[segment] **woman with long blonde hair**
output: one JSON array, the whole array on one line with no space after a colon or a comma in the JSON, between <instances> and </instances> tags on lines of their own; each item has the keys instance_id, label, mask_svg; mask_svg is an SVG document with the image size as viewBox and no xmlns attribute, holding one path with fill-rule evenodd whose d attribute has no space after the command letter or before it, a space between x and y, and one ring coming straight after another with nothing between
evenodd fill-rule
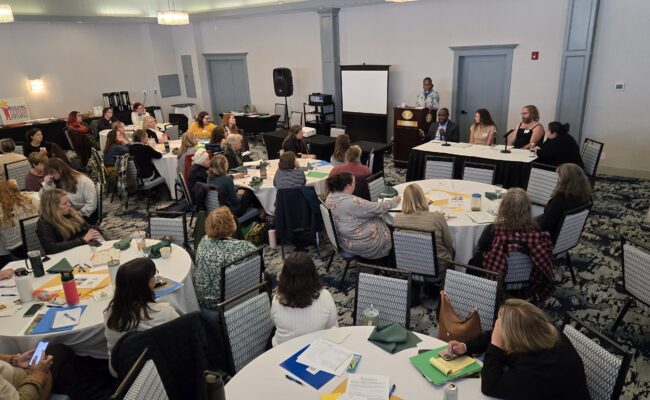
<instances>
[{"instance_id":1,"label":"woman with long blonde hair","mask_svg":"<svg viewBox=\"0 0 650 400\"><path fill-rule=\"evenodd\" d=\"M72 205L65 191L56 188L44 192L41 198L40 213L40 217L37 223L37 235L43 247L47 254L57 253L72 248L86 244L101 237L101 233L97 230L90 227L80 214Z\"/></svg>"},{"instance_id":2,"label":"woman with long blonde hair","mask_svg":"<svg viewBox=\"0 0 650 400\"><path fill-rule=\"evenodd\" d=\"M43 187L43 191L59 188L66 192L70 201L74 207L88 223L93 224L97 222L99 216L97 211L98 199L97 190L93 181L86 175L74 170L64 162L56 158L51 158L46 162L45 169L47 175L44 178Z\"/></svg>"},{"instance_id":3,"label":"woman with long blonde hair","mask_svg":"<svg viewBox=\"0 0 650 400\"><path fill-rule=\"evenodd\" d=\"M193 154L196 150L195 146L198 144L198 140L194 134L190 132L185 132L181 137L181 144L179 148L177 157L178 159L177 168L177 172L185 174L185 156Z\"/></svg>"},{"instance_id":4,"label":"woman with long blonde hair","mask_svg":"<svg viewBox=\"0 0 650 400\"><path fill-rule=\"evenodd\" d=\"M23 243L21 237L19 220L38 214L38 208L39 204L38 197L29 195L20 191L15 180L11 179L6 181L0 181L0 238L5 249L13 252L16 256L20 256L24 255Z\"/></svg>"},{"instance_id":5,"label":"woman with long blonde hair","mask_svg":"<svg viewBox=\"0 0 650 400\"><path fill-rule=\"evenodd\" d=\"M484 395L505 399L549 399L586 400L590 398L587 386L584 366L580 357L568 338L553 325L546 314L537 307L523 300L517 299L509 299L500 307L497 320L492 331L485 332L477 338L464 343L452 340L448 344L448 351L456 355L485 353L484 363L481 372L481 390Z\"/></svg>"}]
</instances>

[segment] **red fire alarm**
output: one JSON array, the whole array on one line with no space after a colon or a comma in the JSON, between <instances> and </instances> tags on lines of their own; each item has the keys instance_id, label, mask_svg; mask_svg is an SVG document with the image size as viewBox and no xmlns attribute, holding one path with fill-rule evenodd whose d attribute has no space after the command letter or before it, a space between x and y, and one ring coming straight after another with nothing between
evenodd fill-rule
<instances>
[{"instance_id":1,"label":"red fire alarm","mask_svg":"<svg viewBox=\"0 0 650 400\"><path fill-rule=\"evenodd\" d=\"M531 54L531 60L538 60L539 58L539 51L533 51Z\"/></svg>"}]
</instances>

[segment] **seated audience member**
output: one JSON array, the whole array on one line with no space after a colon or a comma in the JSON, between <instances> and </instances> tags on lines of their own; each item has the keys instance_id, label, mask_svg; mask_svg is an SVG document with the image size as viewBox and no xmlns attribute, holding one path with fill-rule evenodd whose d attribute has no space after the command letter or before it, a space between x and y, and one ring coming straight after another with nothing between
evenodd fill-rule
<instances>
[{"instance_id":1,"label":"seated audience member","mask_svg":"<svg viewBox=\"0 0 650 400\"><path fill-rule=\"evenodd\" d=\"M353 254L369 259L379 259L388 256L392 248L390 231L382 218L389 210L401 202L400 196L381 202L371 202L353 195L355 187L355 177L350 171L328 176L327 183L330 192L326 200L326 205L331 211L339 236L340 244L343 249Z\"/></svg>"},{"instance_id":2,"label":"seated audience member","mask_svg":"<svg viewBox=\"0 0 650 400\"><path fill-rule=\"evenodd\" d=\"M243 138L240 134L230 133L226 139L226 144L224 150L224 155L228 161L229 167L231 169L237 168L243 165L243 161L241 153L242 144Z\"/></svg>"},{"instance_id":3,"label":"seated audience member","mask_svg":"<svg viewBox=\"0 0 650 400\"><path fill-rule=\"evenodd\" d=\"M0 140L0 180L5 180L5 170L4 165L10 163L23 160L27 160L25 156L21 154L15 153L15 144L13 140L9 138L5 138Z\"/></svg>"},{"instance_id":4,"label":"seated audience member","mask_svg":"<svg viewBox=\"0 0 650 400\"><path fill-rule=\"evenodd\" d=\"M586 205L591 201L591 185L583 170L578 165L566 163L559 166L557 170L558 176L558 182L552 194L551 198L544 208L544 214L538 217L538 221L540 226L540 230L549 232L554 241L555 240L561 228L560 224L563 214L578 207Z\"/></svg>"},{"instance_id":5,"label":"seated audience member","mask_svg":"<svg viewBox=\"0 0 650 400\"><path fill-rule=\"evenodd\" d=\"M56 158L52 158L47 161L45 167L46 175L43 182L43 191L47 191L56 188L64 190L73 206L86 221L90 224L94 224L98 221L97 206L98 202L97 195L97 191L94 182L84 174L74 170L62 161Z\"/></svg>"},{"instance_id":6,"label":"seated audience member","mask_svg":"<svg viewBox=\"0 0 650 400\"><path fill-rule=\"evenodd\" d=\"M518 299L508 299L499 309L498 318L492 331L484 333L476 339L463 343L453 340L448 343L449 351L459 355L485 353L483 367L481 371L481 391L485 395L501 399L529 399L586 400L590 398L587 385L583 362L568 338L556 328L543 311L528 302Z\"/></svg>"},{"instance_id":7,"label":"seated audience member","mask_svg":"<svg viewBox=\"0 0 650 400\"><path fill-rule=\"evenodd\" d=\"M449 119L449 110L446 108L440 108L437 114L438 121L431 124L427 133L424 139L426 142L434 140L453 142L459 142L460 138L459 127L457 123Z\"/></svg>"},{"instance_id":8,"label":"seated audience member","mask_svg":"<svg viewBox=\"0 0 650 400\"><path fill-rule=\"evenodd\" d=\"M131 144L131 141L126 132L126 126L123 122L119 121L115 121L112 125L111 129L115 130L117 133L117 137L119 142L126 144Z\"/></svg>"},{"instance_id":9,"label":"seated audience member","mask_svg":"<svg viewBox=\"0 0 650 400\"><path fill-rule=\"evenodd\" d=\"M329 163L333 166L340 165L346 162L345 155L350 146L350 140L348 134L342 134L337 137L335 143L335 147Z\"/></svg>"},{"instance_id":10,"label":"seated audience member","mask_svg":"<svg viewBox=\"0 0 650 400\"><path fill-rule=\"evenodd\" d=\"M275 346L297 337L313 332L338 326L337 319L337 307L329 291L323 287L321 278L312 259L305 252L295 252L286 257L278 282L277 292L273 299L271 309L271 317L276 328L272 341Z\"/></svg>"},{"instance_id":11,"label":"seated audience member","mask_svg":"<svg viewBox=\"0 0 650 400\"><path fill-rule=\"evenodd\" d=\"M366 177L371 175L371 170L366 166L361 163L360 159L362 151L358 145L354 145L347 149L345 156L346 163L338 165L331 169L329 175L332 176L338 174L342 172L349 172L353 174L357 179L363 179Z\"/></svg>"},{"instance_id":12,"label":"seated audience member","mask_svg":"<svg viewBox=\"0 0 650 400\"><path fill-rule=\"evenodd\" d=\"M489 146L495 143L496 135L496 127L488 110L483 108L481 108L475 111L474 123L470 125L470 134L469 141L471 144L475 144Z\"/></svg>"},{"instance_id":13,"label":"seated audience member","mask_svg":"<svg viewBox=\"0 0 650 400\"><path fill-rule=\"evenodd\" d=\"M531 295L535 294L544 300L550 296L554 290L554 278L552 260L552 252L553 246L550 234L545 231L541 231L539 225L532 216L531 203L527 194L522 188L510 188L506 193L502 200L494 223L486 227L480 237L477 245L478 251L472 259L470 264L506 275L508 266L506 261L507 251L520 251L529 254L533 264L533 269L530 276L531 284L525 291Z\"/></svg>"},{"instance_id":14,"label":"seated audience member","mask_svg":"<svg viewBox=\"0 0 650 400\"><path fill-rule=\"evenodd\" d=\"M196 149L196 145L198 144L198 140L194 134L190 132L185 132L181 137L181 145L180 145L177 157L178 161L177 166L177 172L184 174L185 172L185 156L190 155L195 153Z\"/></svg>"},{"instance_id":15,"label":"seated audience member","mask_svg":"<svg viewBox=\"0 0 650 400\"><path fill-rule=\"evenodd\" d=\"M532 146L536 146L540 144L544 137L544 130L542 125L539 121L540 117L537 107L533 105L527 105L522 108L521 115L521 122L514 128L514 132L507 138L508 145L512 146L516 148L528 149Z\"/></svg>"},{"instance_id":16,"label":"seated audience member","mask_svg":"<svg viewBox=\"0 0 650 400\"><path fill-rule=\"evenodd\" d=\"M34 353L35 349L30 351L11 355L7 354L0 354L0 399L11 400L46 400L49 398L53 383L53 377L50 370L54 361L54 356L44 354L38 363L34 362L31 366L30 361Z\"/></svg>"},{"instance_id":17,"label":"seated audience member","mask_svg":"<svg viewBox=\"0 0 650 400\"><path fill-rule=\"evenodd\" d=\"M26 253L22 241L19 221L38 214L39 202L38 198L36 194L31 195L20 191L15 180L11 179L7 181L0 181L0 238L3 247L22 259Z\"/></svg>"},{"instance_id":18,"label":"seated audience member","mask_svg":"<svg viewBox=\"0 0 650 400\"><path fill-rule=\"evenodd\" d=\"M104 107L102 110L102 117L100 118L99 119L97 124L99 131L105 130L112 129L112 125L115 121L113 117L113 111L111 107Z\"/></svg>"},{"instance_id":19,"label":"seated audience member","mask_svg":"<svg viewBox=\"0 0 650 400\"><path fill-rule=\"evenodd\" d=\"M192 158L192 164L188 174L188 185L190 190L193 189L195 184L199 182L203 183L207 183L208 177L208 169L210 166L210 158L208 153L203 149L198 149L194 154Z\"/></svg>"},{"instance_id":20,"label":"seated audience member","mask_svg":"<svg viewBox=\"0 0 650 400\"><path fill-rule=\"evenodd\" d=\"M236 117L231 113L224 113L223 115L221 127L224 129L226 139L229 134L241 134L241 130L237 127L236 122Z\"/></svg>"},{"instance_id":21,"label":"seated audience member","mask_svg":"<svg viewBox=\"0 0 650 400\"><path fill-rule=\"evenodd\" d=\"M94 240L101 238L101 234L98 230L91 228L75 208L71 204L65 191L58 189L52 189L42 193L40 208L40 217L37 223L37 227L36 231L40 242L47 254L51 254L61 252L75 247L84 245Z\"/></svg>"},{"instance_id":22,"label":"seated audience member","mask_svg":"<svg viewBox=\"0 0 650 400\"><path fill-rule=\"evenodd\" d=\"M137 102L133 104L132 108L133 110L131 114L132 125L136 126L137 127L142 127L144 117L149 115L149 113L145 111L145 106L141 103Z\"/></svg>"},{"instance_id":23,"label":"seated audience member","mask_svg":"<svg viewBox=\"0 0 650 400\"><path fill-rule=\"evenodd\" d=\"M303 131L300 125L291 126L287 135L282 144L282 148L285 152L288 151L292 151L299 158L315 158L315 155L309 154L309 149L308 151L307 145L303 139Z\"/></svg>"},{"instance_id":24,"label":"seated audience member","mask_svg":"<svg viewBox=\"0 0 650 400\"><path fill-rule=\"evenodd\" d=\"M91 157L93 147L100 147L93 142L90 127L83 122L83 119L81 113L74 111L69 114L67 122L66 129L68 131L70 140L74 150L80 158L80 163L82 168L86 168L88 162Z\"/></svg>"},{"instance_id":25,"label":"seated audience member","mask_svg":"<svg viewBox=\"0 0 650 400\"><path fill-rule=\"evenodd\" d=\"M157 178L159 174L157 170L153 164L153 160L162 158L162 154L152 147L148 145L148 138L147 133L143 130L139 129L134 134L133 144L129 145L129 154L133 156L134 162L138 168L140 176L145 183L149 182Z\"/></svg>"},{"instance_id":26,"label":"seated audience member","mask_svg":"<svg viewBox=\"0 0 650 400\"><path fill-rule=\"evenodd\" d=\"M46 154L50 158L56 157L63 160L70 165L70 161L58 144L51 142L47 142L43 140L43 135L41 130L37 128L32 128L25 133L25 142L23 145L23 154L27 157L34 152L41 152Z\"/></svg>"},{"instance_id":27,"label":"seated audience member","mask_svg":"<svg viewBox=\"0 0 650 400\"><path fill-rule=\"evenodd\" d=\"M278 189L287 189L299 187L306 184L305 174L298 164L295 154L291 151L287 151L280 156L278 168L274 177L274 186Z\"/></svg>"},{"instance_id":28,"label":"seated audience member","mask_svg":"<svg viewBox=\"0 0 650 400\"><path fill-rule=\"evenodd\" d=\"M252 191L245 189L236 190L232 178L227 173L229 168L227 159L222 155L219 154L214 156L210 162L210 167L208 171L208 176L207 183L222 188L226 198L229 207L234 214L238 217L242 216L249 208L261 208L259 201Z\"/></svg>"},{"instance_id":29,"label":"seated audience member","mask_svg":"<svg viewBox=\"0 0 650 400\"><path fill-rule=\"evenodd\" d=\"M557 166L564 163L570 163L575 164L583 168L583 162L580 153L580 149L576 141L569 133L569 124L563 124L557 121L554 121L548 124L548 130L546 136L546 140L537 151L537 157L536 161L545 164Z\"/></svg>"},{"instance_id":30,"label":"seated audience member","mask_svg":"<svg viewBox=\"0 0 650 400\"><path fill-rule=\"evenodd\" d=\"M109 358L109 368L112 375L117 376L110 364L110 359L113 348L122 336L131 331L144 331L175 319L180 316L169 303L157 301L154 294L157 270L153 261L147 258L136 258L121 265L118 269L115 280L115 289L113 297L104 313L105 326L104 331L107 342L107 347Z\"/></svg>"},{"instance_id":31,"label":"seated audience member","mask_svg":"<svg viewBox=\"0 0 650 400\"><path fill-rule=\"evenodd\" d=\"M218 153L223 152L226 142L226 138L227 134L222 127L217 126L212 130L209 143L206 145L206 149L213 151L213 153Z\"/></svg>"},{"instance_id":32,"label":"seated audience member","mask_svg":"<svg viewBox=\"0 0 650 400\"><path fill-rule=\"evenodd\" d=\"M73 111L69 113L67 121L66 128L71 133L87 134L91 133L90 128L87 124L83 122L83 115L77 111Z\"/></svg>"},{"instance_id":33,"label":"seated audience member","mask_svg":"<svg viewBox=\"0 0 650 400\"><path fill-rule=\"evenodd\" d=\"M158 129L156 121L154 117L148 115L143 117L142 129L146 131L148 139L152 139L157 143L164 143L167 139L167 135L163 132Z\"/></svg>"},{"instance_id":34,"label":"seated audience member","mask_svg":"<svg viewBox=\"0 0 650 400\"><path fill-rule=\"evenodd\" d=\"M125 136L121 135L121 138L116 130L113 129L108 132L104 149L104 155L103 159L105 167L113 169L115 165L116 159L119 156L129 153L129 142L125 140Z\"/></svg>"},{"instance_id":35,"label":"seated audience member","mask_svg":"<svg viewBox=\"0 0 650 400\"><path fill-rule=\"evenodd\" d=\"M439 272L447 268L449 262L453 260L453 239L450 233L448 225L443 214L429 211L428 201L419 185L414 183L407 186L404 192L402 203L402 212L394 215L394 224L397 229L409 232L408 228L413 228L423 230L434 231L436 240L436 251L438 260ZM417 231L409 231L413 233L421 234L423 232Z\"/></svg>"},{"instance_id":36,"label":"seated audience member","mask_svg":"<svg viewBox=\"0 0 650 400\"><path fill-rule=\"evenodd\" d=\"M34 152L29 155L28 160L30 163L31 167L29 171L25 177L25 191L35 192L39 192L42 188L42 184L44 180L45 174L45 166L48 160L48 156L43 152Z\"/></svg>"},{"instance_id":37,"label":"seated audience member","mask_svg":"<svg viewBox=\"0 0 650 400\"><path fill-rule=\"evenodd\" d=\"M201 111L198 115L195 121L191 123L188 129L188 132L192 132L197 138L202 139L210 139L212 132L216 125L211 122L211 118L209 113L205 111Z\"/></svg>"},{"instance_id":38,"label":"seated audience member","mask_svg":"<svg viewBox=\"0 0 650 400\"><path fill-rule=\"evenodd\" d=\"M205 223L205 236L201 239L196 252L196 260L195 267L192 273L192 277L199 305L210 314L216 312L216 306L221 300L220 290L221 274L221 268L256 250L255 246L249 241L233 239L232 235L236 232L237 227L234 217L228 207L222 206L210 212Z\"/></svg>"}]
</instances>

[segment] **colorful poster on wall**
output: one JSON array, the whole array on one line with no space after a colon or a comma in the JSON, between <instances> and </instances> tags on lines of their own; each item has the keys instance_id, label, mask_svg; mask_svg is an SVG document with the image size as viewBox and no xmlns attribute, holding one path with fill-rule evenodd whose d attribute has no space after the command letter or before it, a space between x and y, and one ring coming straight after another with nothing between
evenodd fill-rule
<instances>
[{"instance_id":1,"label":"colorful poster on wall","mask_svg":"<svg viewBox=\"0 0 650 400\"><path fill-rule=\"evenodd\" d=\"M0 98L0 125L5 125L22 122L30 120L29 110L24 98Z\"/></svg>"}]
</instances>

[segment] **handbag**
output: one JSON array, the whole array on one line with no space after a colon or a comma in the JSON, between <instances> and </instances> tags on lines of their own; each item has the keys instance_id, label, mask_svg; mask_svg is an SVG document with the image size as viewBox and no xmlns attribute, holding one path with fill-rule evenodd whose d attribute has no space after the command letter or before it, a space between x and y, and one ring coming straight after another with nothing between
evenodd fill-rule
<instances>
[{"instance_id":1,"label":"handbag","mask_svg":"<svg viewBox=\"0 0 650 400\"><path fill-rule=\"evenodd\" d=\"M467 317L463 321L458 315L453 308L446 292L443 289L440 293L440 301L439 324L438 339L445 341L455 340L464 343L471 339L475 338L481 334L481 330L480 317L477 309L472 310Z\"/></svg>"}]
</instances>

